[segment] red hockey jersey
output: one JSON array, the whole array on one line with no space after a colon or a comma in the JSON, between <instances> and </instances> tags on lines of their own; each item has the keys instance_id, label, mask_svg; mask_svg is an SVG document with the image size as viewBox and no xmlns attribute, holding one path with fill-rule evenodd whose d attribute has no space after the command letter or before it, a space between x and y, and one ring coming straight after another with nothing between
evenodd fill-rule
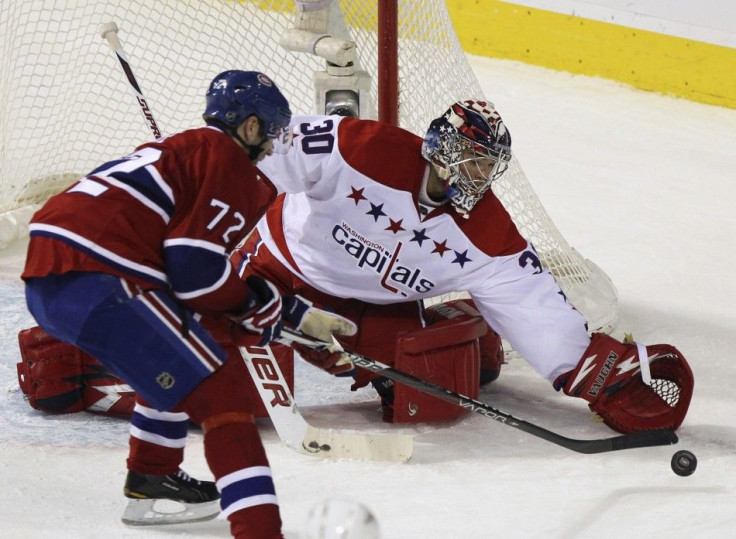
<instances>
[{"instance_id":1,"label":"red hockey jersey","mask_svg":"<svg viewBox=\"0 0 736 539\"><path fill-rule=\"evenodd\" d=\"M30 241L25 269L22 275L24 279L74 271L98 271L127 278L146 288L170 288L176 297L198 311L226 311L239 307L245 300L246 288L231 268L227 255L252 228L276 196L276 187L251 163L244 150L228 135L215 127L203 127L182 132L139 147L131 154L100 166L62 193L51 198L34 216L30 225Z\"/></svg>"}]
</instances>

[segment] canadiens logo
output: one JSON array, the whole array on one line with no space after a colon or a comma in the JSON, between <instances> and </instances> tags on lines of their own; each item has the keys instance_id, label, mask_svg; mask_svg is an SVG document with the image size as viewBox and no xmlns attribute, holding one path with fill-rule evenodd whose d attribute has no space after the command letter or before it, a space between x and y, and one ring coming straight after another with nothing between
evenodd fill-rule
<instances>
[{"instance_id":1,"label":"canadiens logo","mask_svg":"<svg viewBox=\"0 0 736 539\"><path fill-rule=\"evenodd\" d=\"M381 276L381 286L391 292L407 297L407 290L419 293L425 293L435 288L435 283L423 276L421 268L412 268L401 265L399 256L403 243L398 241L392 253L381 245L371 241L358 233L351 227L344 222L335 226L332 231L332 237L336 243L342 247L346 253L354 259L358 268L371 270Z\"/></svg>"}]
</instances>

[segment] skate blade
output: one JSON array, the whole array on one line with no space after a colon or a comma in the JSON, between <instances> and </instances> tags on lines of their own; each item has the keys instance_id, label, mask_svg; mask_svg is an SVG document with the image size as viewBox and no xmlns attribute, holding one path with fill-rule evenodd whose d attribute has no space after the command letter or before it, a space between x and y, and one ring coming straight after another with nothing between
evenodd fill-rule
<instances>
[{"instance_id":1,"label":"skate blade","mask_svg":"<svg viewBox=\"0 0 736 539\"><path fill-rule=\"evenodd\" d=\"M131 526L149 526L199 522L213 519L219 515L220 511L219 500L200 503L186 503L160 499L144 499L138 500L130 499L121 519L124 524Z\"/></svg>"}]
</instances>

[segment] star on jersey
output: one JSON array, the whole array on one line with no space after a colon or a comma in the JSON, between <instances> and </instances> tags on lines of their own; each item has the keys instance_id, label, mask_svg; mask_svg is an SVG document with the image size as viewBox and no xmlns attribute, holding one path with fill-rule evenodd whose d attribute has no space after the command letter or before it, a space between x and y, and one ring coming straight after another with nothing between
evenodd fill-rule
<instances>
[{"instance_id":1,"label":"star on jersey","mask_svg":"<svg viewBox=\"0 0 736 539\"><path fill-rule=\"evenodd\" d=\"M424 241L429 239L429 237L425 234L426 228L425 228L421 230L412 230L414 237L409 241L416 241L421 248Z\"/></svg>"},{"instance_id":2,"label":"star on jersey","mask_svg":"<svg viewBox=\"0 0 736 539\"><path fill-rule=\"evenodd\" d=\"M446 246L447 240L443 240L442 242L438 242L433 240L435 247L432 253L437 253L441 257L443 257L445 252L450 251L448 250L452 250Z\"/></svg>"},{"instance_id":3,"label":"star on jersey","mask_svg":"<svg viewBox=\"0 0 736 539\"><path fill-rule=\"evenodd\" d=\"M356 206L358 205L361 200L368 200L363 195L364 188L357 189L351 186L352 191L350 195L347 195L347 198L350 198L354 200Z\"/></svg>"},{"instance_id":4,"label":"star on jersey","mask_svg":"<svg viewBox=\"0 0 736 539\"><path fill-rule=\"evenodd\" d=\"M467 257L467 255L468 249L461 253L457 251L454 251L456 257L455 258L452 262L452 263L456 263L460 265L461 268L464 268L465 263L470 262L473 260Z\"/></svg>"},{"instance_id":5,"label":"star on jersey","mask_svg":"<svg viewBox=\"0 0 736 539\"><path fill-rule=\"evenodd\" d=\"M397 220L399 221L394 221L393 219L389 218L390 224L385 230L389 230L396 234L400 231L406 230L401 226L403 219Z\"/></svg>"},{"instance_id":6,"label":"star on jersey","mask_svg":"<svg viewBox=\"0 0 736 539\"><path fill-rule=\"evenodd\" d=\"M371 201L364 195L365 187L357 188L351 185L351 192L345 196L354 201L355 206L359 206L362 201L366 201L370 206L370 210L364 213L373 217L374 223L378 223L380 218L384 217L388 219L389 224L384 230L390 231L395 235L407 230L402 226L404 219L396 219L392 218L383 211L384 203L377 204ZM437 254L444 259L444 254L449 251L454 251L454 259L449 262L452 264L459 264L462 269L466 264L474 261L468 255L468 248L462 252L447 246L447 238L439 242L429 237L426 233L427 227L419 230L411 230L413 237L408 241L416 242L419 248L423 248L424 241L430 240L434 247L430 252L432 254Z\"/></svg>"},{"instance_id":7,"label":"star on jersey","mask_svg":"<svg viewBox=\"0 0 736 539\"><path fill-rule=\"evenodd\" d=\"M367 215L373 216L375 222L377 222L379 218L386 215L382 210L384 204L377 205L370 203L371 207L370 211L366 212Z\"/></svg>"}]
</instances>

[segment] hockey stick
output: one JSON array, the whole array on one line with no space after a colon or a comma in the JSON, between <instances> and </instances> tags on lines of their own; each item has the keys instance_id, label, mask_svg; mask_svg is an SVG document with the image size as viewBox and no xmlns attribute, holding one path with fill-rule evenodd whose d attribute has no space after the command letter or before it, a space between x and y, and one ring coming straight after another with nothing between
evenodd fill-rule
<instances>
[{"instance_id":1,"label":"hockey stick","mask_svg":"<svg viewBox=\"0 0 736 539\"><path fill-rule=\"evenodd\" d=\"M386 461L406 461L413 455L413 438L407 435L385 434L346 433L313 427L304 418L297 407L284 377L270 347L242 346L239 350L281 441L288 447L298 452L323 458Z\"/></svg>"},{"instance_id":2,"label":"hockey stick","mask_svg":"<svg viewBox=\"0 0 736 539\"><path fill-rule=\"evenodd\" d=\"M609 438L588 440L572 439L550 431L534 424L516 418L489 405L403 372L354 352L345 351L357 366L456 405L560 446L583 454L593 454L628 449L676 444L679 438L672 430L664 429L641 431ZM282 337L312 347L318 348L328 344L287 328L282 328Z\"/></svg>"},{"instance_id":3,"label":"hockey stick","mask_svg":"<svg viewBox=\"0 0 736 539\"><path fill-rule=\"evenodd\" d=\"M100 24L99 30L101 37L107 41L110 47L117 58L128 81L146 122L156 139L161 138L162 134L150 109L139 85L133 73L117 34L118 30L118 25L114 22Z\"/></svg>"}]
</instances>

